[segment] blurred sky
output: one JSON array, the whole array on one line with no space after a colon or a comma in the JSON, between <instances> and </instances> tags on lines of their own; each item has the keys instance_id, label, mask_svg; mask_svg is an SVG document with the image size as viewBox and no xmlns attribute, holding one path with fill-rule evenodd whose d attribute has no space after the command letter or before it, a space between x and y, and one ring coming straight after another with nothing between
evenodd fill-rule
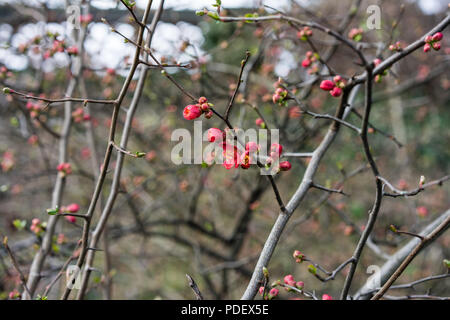
<instances>
[{"instance_id":1,"label":"blurred sky","mask_svg":"<svg viewBox=\"0 0 450 320\"><path fill-rule=\"evenodd\" d=\"M203 53L200 48L204 40L199 27L183 22L172 24L160 22L157 27L152 45L158 52L157 56L165 55L174 57L177 61L182 62L190 60L189 54ZM92 64L98 67L108 67L115 68L126 55L132 55L134 50L132 44L125 44L117 34L110 33L109 28L102 23L93 23L90 27L90 34L86 41L86 48L92 59ZM12 49L5 47L6 41L9 37L12 30L10 26L4 24L0 22L0 63L5 64L9 69L22 70L31 65L39 66L42 62L41 57L30 55L26 57L22 55L16 55ZM64 35L69 35L69 29L65 23L45 25L42 23L24 25L17 34L13 36L11 43L14 48L39 34L43 34L47 30L56 31ZM222 0L222 4L225 8L242 7L256 7L262 4L289 11L289 0ZM205 8L213 9L214 0L165 0L165 8L199 10ZM280 54L280 62L276 65L275 72L277 76L285 76L292 69L297 67L296 62L291 53L285 50ZM422 10L428 14L442 13L447 5L447 0L417 0ZM57 54L51 59L44 62L43 67L45 71L50 71L56 66L62 67L68 64L69 58L64 54ZM92 0L91 5L101 9L113 8L117 5L117 0ZM189 48L185 54L177 55L176 50L183 40L189 40L197 49ZM116 28L127 36L132 37L133 28L126 24L121 24ZM47 0L47 4L51 7L60 7L65 5L65 0ZM146 4L148 0L136 0L137 6L142 7ZM314 0L296 0L306 6ZM32 5L44 0L23 0ZM0 0L0 4L10 2L17 2L14 0ZM155 6L159 4L160 0L155 0ZM208 56L202 57L207 60Z\"/></svg>"}]
</instances>

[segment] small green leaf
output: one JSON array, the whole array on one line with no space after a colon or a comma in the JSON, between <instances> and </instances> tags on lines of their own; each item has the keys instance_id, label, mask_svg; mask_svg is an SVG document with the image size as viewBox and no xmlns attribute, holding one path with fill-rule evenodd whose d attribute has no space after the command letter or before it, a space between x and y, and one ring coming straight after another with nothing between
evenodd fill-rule
<instances>
[{"instance_id":1,"label":"small green leaf","mask_svg":"<svg viewBox=\"0 0 450 320\"><path fill-rule=\"evenodd\" d=\"M60 247L58 245L54 244L53 243L52 248L53 252L55 253L59 253L60 251Z\"/></svg>"},{"instance_id":2,"label":"small green leaf","mask_svg":"<svg viewBox=\"0 0 450 320\"><path fill-rule=\"evenodd\" d=\"M46 210L48 215L54 215L58 214L59 210L59 209L57 206L55 209L51 209L51 208Z\"/></svg>"},{"instance_id":3,"label":"small green leaf","mask_svg":"<svg viewBox=\"0 0 450 320\"><path fill-rule=\"evenodd\" d=\"M312 274L316 275L317 271L317 269L314 265L310 264L308 267L308 271Z\"/></svg>"},{"instance_id":4,"label":"small green leaf","mask_svg":"<svg viewBox=\"0 0 450 320\"><path fill-rule=\"evenodd\" d=\"M17 219L13 221L13 224L16 229L19 230L19 231L24 229L26 225L26 221L24 220Z\"/></svg>"},{"instance_id":5,"label":"small green leaf","mask_svg":"<svg viewBox=\"0 0 450 320\"><path fill-rule=\"evenodd\" d=\"M145 156L147 154L143 152L140 152L136 151L135 153L136 157L141 158Z\"/></svg>"}]
</instances>

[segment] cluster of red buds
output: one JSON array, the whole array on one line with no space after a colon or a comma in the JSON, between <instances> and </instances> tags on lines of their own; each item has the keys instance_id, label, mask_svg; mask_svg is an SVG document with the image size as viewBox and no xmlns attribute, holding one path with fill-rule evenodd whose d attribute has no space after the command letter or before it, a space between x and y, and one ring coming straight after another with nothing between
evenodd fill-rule
<instances>
[{"instance_id":1,"label":"cluster of red buds","mask_svg":"<svg viewBox=\"0 0 450 320\"><path fill-rule=\"evenodd\" d=\"M11 170L15 163L14 154L10 151L5 151L3 154L1 163L0 164L1 167L3 172L7 172L7 171Z\"/></svg>"},{"instance_id":2,"label":"cluster of red buds","mask_svg":"<svg viewBox=\"0 0 450 320\"><path fill-rule=\"evenodd\" d=\"M305 257L305 255L298 250L295 250L293 254L294 260L295 258L296 263L302 263L304 261Z\"/></svg>"},{"instance_id":3,"label":"cluster of red buds","mask_svg":"<svg viewBox=\"0 0 450 320\"><path fill-rule=\"evenodd\" d=\"M253 141L249 141L245 146L245 150L241 151L232 143L228 143L226 139L227 137L226 132L216 128L210 128L207 132L207 141L217 143L222 148L223 164L222 164L226 169L237 168L240 166L242 169L246 169L250 168L251 164L257 164L256 158L261 149L259 144ZM273 163L278 162L282 152L282 146L275 143L271 145L270 152L270 157L267 158L265 166L270 167ZM289 161L283 161L278 164L279 171L287 171L291 169L291 165ZM216 155L212 152L205 161L205 165L211 165Z\"/></svg>"},{"instance_id":4,"label":"cluster of red buds","mask_svg":"<svg viewBox=\"0 0 450 320\"><path fill-rule=\"evenodd\" d=\"M62 176L66 176L72 173L72 171L71 164L69 163L63 162L65 163L61 163L57 166L57 170Z\"/></svg>"},{"instance_id":5,"label":"cluster of red buds","mask_svg":"<svg viewBox=\"0 0 450 320\"><path fill-rule=\"evenodd\" d=\"M362 39L363 29L361 28L353 28L349 31L348 36L349 38L353 40L358 42L359 41Z\"/></svg>"},{"instance_id":6,"label":"cluster of red buds","mask_svg":"<svg viewBox=\"0 0 450 320\"><path fill-rule=\"evenodd\" d=\"M334 97L338 97L342 94L342 90L345 86L346 82L345 81L341 76L337 75L333 78L333 81L329 80L323 80L320 85L320 88L325 91L329 91L332 96Z\"/></svg>"},{"instance_id":7,"label":"cluster of red buds","mask_svg":"<svg viewBox=\"0 0 450 320\"><path fill-rule=\"evenodd\" d=\"M47 59L54 56L54 54L58 52L61 53L65 51L67 47L67 46L64 40L62 40L54 39L51 48L44 52L44 56L43 54L44 59Z\"/></svg>"},{"instance_id":8,"label":"cluster of red buds","mask_svg":"<svg viewBox=\"0 0 450 320\"><path fill-rule=\"evenodd\" d=\"M72 112L72 116L75 123L79 123L83 121L89 121L91 118L89 114L85 114L84 111L85 110L81 107L78 108Z\"/></svg>"},{"instance_id":9,"label":"cluster of red buds","mask_svg":"<svg viewBox=\"0 0 450 320\"><path fill-rule=\"evenodd\" d=\"M308 68L308 74L314 74L318 72L319 71L319 67L317 63L319 56L317 53L313 53L312 51L307 51L305 59L302 62L302 67L304 68Z\"/></svg>"},{"instance_id":10,"label":"cluster of red buds","mask_svg":"<svg viewBox=\"0 0 450 320\"><path fill-rule=\"evenodd\" d=\"M213 111L209 109L214 105L212 103L208 103L208 99L204 97L200 97L197 104L193 105L189 105L184 108L183 113L183 117L187 120L193 120L199 117L200 117L203 113L206 119L210 119L213 115Z\"/></svg>"},{"instance_id":11,"label":"cluster of red buds","mask_svg":"<svg viewBox=\"0 0 450 320\"><path fill-rule=\"evenodd\" d=\"M10 72L5 66L1 66L3 67L0 67L0 79L3 80L7 78L9 78L13 76L12 72Z\"/></svg>"},{"instance_id":12,"label":"cluster of red buds","mask_svg":"<svg viewBox=\"0 0 450 320\"><path fill-rule=\"evenodd\" d=\"M281 106L285 106L287 105L287 101L286 99L288 95L288 93L286 89L282 86L282 81L280 77L277 82L274 83L274 87L276 88L275 92L272 97L272 99L273 103L277 103Z\"/></svg>"},{"instance_id":13,"label":"cluster of red buds","mask_svg":"<svg viewBox=\"0 0 450 320\"><path fill-rule=\"evenodd\" d=\"M403 45L401 41L397 41L395 44L391 44L389 47L390 52L391 51L394 51L399 52L403 50Z\"/></svg>"},{"instance_id":14,"label":"cluster of red buds","mask_svg":"<svg viewBox=\"0 0 450 320\"><path fill-rule=\"evenodd\" d=\"M289 286L294 287L300 290L303 290L304 286L304 282L302 281L296 281L292 275L290 274L288 275L286 275L283 280L285 284ZM286 288L287 291L292 291L292 289L290 288ZM276 284L277 284L277 282L273 283Z\"/></svg>"},{"instance_id":15,"label":"cluster of red buds","mask_svg":"<svg viewBox=\"0 0 450 320\"><path fill-rule=\"evenodd\" d=\"M300 40L304 41L308 41L306 40L313 35L313 33L310 27L306 26L297 32L297 36Z\"/></svg>"},{"instance_id":16,"label":"cluster of red buds","mask_svg":"<svg viewBox=\"0 0 450 320\"><path fill-rule=\"evenodd\" d=\"M269 168L272 166L272 163L276 163L281 156L283 148L281 144L273 143L270 148L270 152L269 156L266 161L266 167ZM292 166L290 162L288 161L283 161L278 163L278 169L277 167L278 172L281 171L288 171L290 170Z\"/></svg>"},{"instance_id":17,"label":"cluster of red buds","mask_svg":"<svg viewBox=\"0 0 450 320\"><path fill-rule=\"evenodd\" d=\"M26 109L30 112L30 117L32 118L36 118L41 112L44 108L44 105L39 101L34 102L30 100L29 100L26 105Z\"/></svg>"},{"instance_id":18,"label":"cluster of red buds","mask_svg":"<svg viewBox=\"0 0 450 320\"><path fill-rule=\"evenodd\" d=\"M438 32L431 36L431 35L426 36L425 39L426 44L424 46L423 51L426 52L430 51L431 47L432 48L437 51L440 50L441 46L440 41L442 40L443 36L444 35L440 32Z\"/></svg>"},{"instance_id":19,"label":"cluster of red buds","mask_svg":"<svg viewBox=\"0 0 450 320\"><path fill-rule=\"evenodd\" d=\"M30 227L30 231L36 234L36 235L40 235L43 231L45 226L41 223L40 219L36 218L34 218L33 220L32 218L32 223Z\"/></svg>"}]
</instances>

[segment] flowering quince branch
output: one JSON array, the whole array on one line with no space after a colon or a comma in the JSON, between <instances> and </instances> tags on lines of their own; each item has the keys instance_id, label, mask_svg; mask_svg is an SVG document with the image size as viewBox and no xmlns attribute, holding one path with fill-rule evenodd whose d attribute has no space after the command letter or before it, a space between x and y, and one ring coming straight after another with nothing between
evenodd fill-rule
<instances>
[{"instance_id":1,"label":"flowering quince branch","mask_svg":"<svg viewBox=\"0 0 450 320\"><path fill-rule=\"evenodd\" d=\"M119 190L120 179L124 160L124 153L118 151L116 165L110 193L107 200L100 217L99 221L92 234L89 245L91 247L96 247L101 235L106 228L106 224L116 200ZM125 124L120 144L120 148L125 150L126 148L134 116L139 103L139 100L142 94L147 74L147 68L144 66L140 75L132 101L127 111ZM95 255L95 251L90 250L86 256L86 266L82 274L82 280L81 287L77 295L77 299L83 299L86 292L91 271ZM164 1L161 1L150 26L150 31L147 36L147 43L150 45L153 38L154 31L163 11ZM140 46L137 46L132 71L129 75L129 79L133 78L133 74L139 64ZM151 7L152 1L149 1L142 19L142 24L147 20ZM143 40L143 30L141 27L138 34L138 44ZM145 54L149 54L144 50L144 56L145 60L148 58ZM111 143L114 140L110 139Z\"/></svg>"},{"instance_id":2,"label":"flowering quince branch","mask_svg":"<svg viewBox=\"0 0 450 320\"><path fill-rule=\"evenodd\" d=\"M88 246L91 220L102 190L110 160L112 155L113 145L111 144L114 140L119 110L127 92L130 84L139 64L139 58L141 51L140 44L143 42L144 28L140 26L138 31L137 42L139 44L136 48L132 65L120 91L118 97L115 101L111 122L108 140L108 146L106 150L101 170L88 210L83 228L81 250L80 254L77 261L77 266L81 269L85 261L88 250ZM152 1L148 1L141 23L145 24L149 15ZM64 300L68 299L71 291L70 287L67 286L61 298ZM85 286L79 291L78 296L80 299L84 294L85 290ZM82 283L86 284L87 276L83 275ZM121 151L120 154L124 154Z\"/></svg>"},{"instance_id":3,"label":"flowering quince branch","mask_svg":"<svg viewBox=\"0 0 450 320\"><path fill-rule=\"evenodd\" d=\"M379 274L379 279L383 285L390 278L403 262L407 258L417 245L421 243L420 239L414 237L407 243L388 258L386 262L382 265ZM374 295L371 293L378 291L379 289L374 290L374 286L378 286L378 283L374 283L374 279L369 278L363 286L358 291L354 296L354 299L358 299L365 300L369 299ZM425 237L433 233L437 227L439 227L444 221L450 217L450 210L446 210L424 228L419 234ZM442 232L450 227L447 225ZM424 248L432 241L426 243Z\"/></svg>"},{"instance_id":4,"label":"flowering quince branch","mask_svg":"<svg viewBox=\"0 0 450 320\"><path fill-rule=\"evenodd\" d=\"M443 183L449 180L450 180L450 175L448 175L441 178L424 184L415 189L408 191L403 190L399 190L399 189L394 187L389 181L384 178L380 176L378 176L378 180L379 179L395 193L390 193L384 192L382 195L396 198L397 197L405 197L414 196L425 190L427 188L431 186L436 185L442 186Z\"/></svg>"},{"instance_id":5,"label":"flowering quince branch","mask_svg":"<svg viewBox=\"0 0 450 320\"><path fill-rule=\"evenodd\" d=\"M383 194L383 187L382 182L378 179L379 171L371 153L367 136L368 125L372 104L372 73L374 64L366 64L366 72L367 76L365 90L365 108L362 123L362 127L360 136L363 143L363 148L368 162L375 177L376 190L376 194L373 206L369 213L369 218L354 253L349 272L345 280L344 286L341 295L341 299L346 300L357 265L363 250L375 224L381 205Z\"/></svg>"},{"instance_id":6,"label":"flowering quince branch","mask_svg":"<svg viewBox=\"0 0 450 320\"><path fill-rule=\"evenodd\" d=\"M351 261L351 268L345 282L341 298L346 299L358 260L371 232L381 205L382 191L382 184L380 180L376 178L378 175L378 170L370 152L367 140L368 121L372 102L372 77L380 73L397 61L417 49L421 45L416 45L392 56L379 64L373 72L373 64L368 64L362 53L357 49L351 45L357 52L366 67L366 73L362 76L351 79L343 91L344 95L342 99L341 106L336 113L336 117L340 118L346 115L344 112L347 104L347 96L349 91L358 84L362 82L366 82L366 100L365 113L363 119L363 126L361 132L365 152L375 177L377 190L376 198L369 217L369 221L361 237ZM245 299L252 299L257 290L257 286L261 276L258 270L262 265L267 265L282 232L289 218L290 214L285 217L280 215L274 225L262 251L251 280L242 298ZM323 148L322 154L318 153L319 148L315 151L299 188L287 206L287 210L291 212L294 211L290 207L292 200L298 197L294 203L294 209L296 208L305 195L307 191L311 186L312 181L311 177L315 171L312 166L319 162L321 157L333 140L340 123L335 121L332 125L331 130L322 142ZM448 23L448 17L435 28L444 28ZM236 18L228 18L232 21ZM254 18L256 22L260 18ZM271 18L264 17L263 20ZM340 36L336 38L340 41ZM313 170L310 174L309 169ZM421 39L418 43L422 43ZM316 155L320 155L317 159Z\"/></svg>"},{"instance_id":7,"label":"flowering quince branch","mask_svg":"<svg viewBox=\"0 0 450 320\"><path fill-rule=\"evenodd\" d=\"M436 237L437 237L450 226L450 215L445 220L440 223L431 233L423 237L419 243L409 254L382 287L370 300L379 300L403 272L410 263L421 250L428 244L434 241Z\"/></svg>"},{"instance_id":8,"label":"flowering quince branch","mask_svg":"<svg viewBox=\"0 0 450 320\"><path fill-rule=\"evenodd\" d=\"M56 103L69 102L80 102L84 104L90 103L99 104L115 104L114 100L89 99L85 98L75 98L71 97L56 99L52 99L41 97L34 96L19 92L9 88L4 88L3 91L6 94L10 94L19 96L28 99L36 100L46 102L47 104L48 105Z\"/></svg>"},{"instance_id":9,"label":"flowering quince branch","mask_svg":"<svg viewBox=\"0 0 450 320\"><path fill-rule=\"evenodd\" d=\"M64 116L59 141L59 159L58 172L53 190L51 204L52 208L60 208L63 195L67 174L70 174L71 170L70 164L68 162L68 148L69 138L72 121L72 100L66 98L64 102ZM53 237L58 219L57 215L49 217L46 226L41 245L34 257L30 269L27 284L29 290L22 295L22 299L27 300L32 299L41 278L41 273L47 256L50 252L52 245ZM66 89L65 96L69 97L73 94L81 73L83 64L82 53L83 52L82 45L86 36L86 25L78 32L77 48L80 48L78 56L74 57L79 63L75 65L76 69L72 71L70 79ZM73 217L66 217L66 219L76 219Z\"/></svg>"},{"instance_id":10,"label":"flowering quince branch","mask_svg":"<svg viewBox=\"0 0 450 320\"><path fill-rule=\"evenodd\" d=\"M167 238L197 251L203 251L211 257L224 261L222 269L223 292L216 293L213 285L209 284L212 294L224 297L228 293L227 274L229 269L235 269L248 277L249 271L243 266L253 260L239 261L239 254L254 205L269 184L259 181L252 190L239 221L235 231L231 236L224 235L213 227L204 226L194 220L203 184L206 180L206 175L201 174L201 183L191 192L195 195L189 202L189 219L165 219L154 221L144 221L139 217L141 209L133 203L133 195L121 188L121 171L127 155L138 158L146 154L138 152L134 153L127 150L127 143L133 117L143 90L147 69L158 69L193 103L185 108L187 120L192 120L203 115L208 119L215 115L222 120L234 135L233 140L244 146L234 131L229 119L234 102L239 93L239 103L247 104L255 110L260 117L254 122L258 127L267 128L267 124L259 109L244 99L247 78L250 71L249 52L241 64L237 83L227 105L225 113L221 114L203 97L197 98L186 90L167 72L165 68L177 67L182 68L189 65L163 63L157 60L150 47L156 24L162 11L163 0L150 28L146 24L152 3L150 0L143 15L142 22L138 21L131 1L121 0L133 18L138 30L137 40L130 40L112 27L112 31L123 37L125 41L133 44L136 50L133 62L116 100L94 100L75 98L56 99L48 102L46 108L52 103L65 102L64 119L61 133L55 133L60 142L58 173L54 189L51 212L48 224L34 221L31 229L35 236L44 236L41 248L35 257L30 272L30 291L25 287L24 298L32 298L40 278L46 255L50 253L58 214L64 216L73 224L77 217L83 218L83 231L79 243L80 249L70 257L67 263L78 258L77 264L82 270L82 287L76 298L81 300L87 292L89 277L92 270L97 270L92 267L97 244L111 214L118 194L127 193L124 203L128 203L136 219L136 227L113 227L121 235L136 232L146 236L158 236ZM315 175L327 151L337 136L341 125L359 133L367 163L366 168L372 170L376 191L375 199L366 224L363 229L353 224L360 238L353 255L334 270L330 272L308 259L303 260L312 262L311 274L322 281L334 280L337 274L350 264L350 271L346 278L341 298L347 300L355 271L363 250L367 245L370 249L378 241L371 238L383 196L397 197L417 195L427 187L435 184L442 185L450 176L428 183L421 180L419 188L408 191L397 189L380 175L367 134L377 131L393 140L400 147L396 138L373 127L369 120L373 102L372 95L373 85L390 72L389 67L423 45L425 53L432 48L437 51L443 36L441 32L449 23L442 22L425 36L421 45L416 48L416 44L405 46L401 43L396 43L391 50L393 54L383 61L369 63L362 50L378 48L377 57L381 57L387 46L356 43L361 40L363 31L354 27L350 32L348 40L344 35L345 26L354 14L350 13L336 31L331 30L327 23L305 22L288 16L282 12L278 15L260 17L253 15L242 17L231 17L221 16L220 4L216 12L203 12L218 22L241 22L282 21L287 22L283 30L293 28L299 31L298 37L309 45L314 52L307 53L305 65L314 62L317 67L309 80L295 84L291 92L280 81L272 98L277 107L287 106L291 99L296 101L303 111L298 113L308 114L314 118L322 118L331 120L328 130L313 152L305 153L298 152L282 153L279 149L279 156L308 158L305 172L297 189L288 202L284 204L273 176L267 176L274 192L280 209L278 216L260 254L249 284L242 298L251 300L263 283L262 296L270 299L278 295L277 285L317 300L315 293L305 293L302 284L278 283L270 290L267 266L290 218L305 198L311 187L327 192L321 194L319 204L315 210L322 204L333 204L330 199L331 193L340 193L346 195L342 190L343 182L347 176L342 166L337 167L344 177L342 183L334 184L334 189L315 184ZM95 103L105 103L92 101L108 101L114 108L109 126L109 133L103 165L91 175L78 166L75 157L70 163L67 155L71 123L77 123L80 115L75 115L70 111L72 102ZM74 172L96 177L97 182L86 214L78 214L74 211L59 209L65 182L72 172L71 162L75 167ZM174 226L183 225L225 245L231 247L230 255L219 254L205 246L180 236L162 232L148 231L146 227L153 228L153 223ZM335 49L340 43L348 47L360 58L361 62L356 64L365 68L365 73L351 77L337 75L327 64ZM337 100L335 116L310 112L301 101L310 94L317 81L321 82L319 87ZM321 57L311 39L312 29L319 30L334 38L333 46ZM233 157L231 167L250 168L251 147L247 144L245 153L237 159ZM366 84L363 116L355 110L354 100L362 83ZM281 112L274 114L274 124L282 123L282 129L287 133L287 124L291 113ZM435 239L428 239L425 235L396 230L398 233L412 236L423 245L417 252ZM67 87L66 96L71 96L79 82L84 80L78 77L79 72L74 72ZM102 197L106 176L109 171L114 172L106 203L102 204ZM118 113L123 110L127 112L120 143L116 144L116 130L121 124ZM313 121L313 127L305 126L306 136L316 133L324 127L322 121ZM256 152L254 158L258 167L271 166L270 157L261 156ZM352 112L360 118L361 128L350 123L345 120ZM129 91L133 91L132 100L129 108L123 108L122 104ZM5 88L5 93L32 99L37 98ZM192 289L203 298L195 282L190 276L186 275ZM95 211L100 213L99 221L92 233L91 227ZM116 150L117 160L113 169L108 171L110 159ZM75 59L80 53L77 48L70 48L70 59ZM292 165L285 161L280 164L280 171L288 171ZM245 116L245 110L243 108L236 127L241 128ZM145 211L159 209L160 204L153 204L145 206ZM139 80L134 88L133 76L140 67ZM385 285L379 289L380 298L390 288ZM39 113L35 124L40 121L45 126L46 114L39 118ZM72 290L68 288L64 292L62 298L67 300ZM45 290L45 298L54 283L53 280ZM332 300L331 296L324 294L322 300ZM143 33L148 30L148 39L144 42ZM448 227L447 223L437 233L441 233ZM89 96L81 88L80 96ZM383 191L386 186L391 189L392 193ZM180 190L186 191L186 186L180 184ZM320 270L326 277L316 273ZM303 141L298 141L299 150ZM154 63L148 62L150 56ZM359 7L360 1L355 1ZM348 222L340 215L343 221ZM83 46L79 45L81 51Z\"/></svg>"}]
</instances>

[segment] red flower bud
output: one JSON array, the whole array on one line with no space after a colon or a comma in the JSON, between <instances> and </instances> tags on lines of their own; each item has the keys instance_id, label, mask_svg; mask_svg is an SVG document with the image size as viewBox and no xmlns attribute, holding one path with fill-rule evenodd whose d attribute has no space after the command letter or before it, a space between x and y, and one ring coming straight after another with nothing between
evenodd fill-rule
<instances>
[{"instance_id":1,"label":"red flower bud","mask_svg":"<svg viewBox=\"0 0 450 320\"><path fill-rule=\"evenodd\" d=\"M71 213L75 213L79 211L80 207L78 204L74 203L66 207L66 210Z\"/></svg>"},{"instance_id":2,"label":"red flower bud","mask_svg":"<svg viewBox=\"0 0 450 320\"><path fill-rule=\"evenodd\" d=\"M432 37L432 41L439 41L443 38L443 34L440 32L435 33Z\"/></svg>"},{"instance_id":3,"label":"red flower bud","mask_svg":"<svg viewBox=\"0 0 450 320\"><path fill-rule=\"evenodd\" d=\"M305 58L302 62L302 67L306 68L310 66L311 64L311 60L310 60L307 58Z\"/></svg>"},{"instance_id":4,"label":"red flower bud","mask_svg":"<svg viewBox=\"0 0 450 320\"><path fill-rule=\"evenodd\" d=\"M77 222L76 221L76 217L72 216L65 216L65 218L68 222L73 223Z\"/></svg>"},{"instance_id":5,"label":"red flower bud","mask_svg":"<svg viewBox=\"0 0 450 320\"><path fill-rule=\"evenodd\" d=\"M342 94L342 89L338 87L334 87L333 90L330 91L330 93L333 97L337 98L338 97Z\"/></svg>"},{"instance_id":6,"label":"red flower bud","mask_svg":"<svg viewBox=\"0 0 450 320\"><path fill-rule=\"evenodd\" d=\"M265 287L261 286L258 291L260 292L258 293L262 296L264 292L264 288Z\"/></svg>"},{"instance_id":7,"label":"red flower bud","mask_svg":"<svg viewBox=\"0 0 450 320\"><path fill-rule=\"evenodd\" d=\"M201 108L199 106L195 105L189 105L185 107L183 111L183 117L187 120L192 120L197 118L201 116L202 112Z\"/></svg>"},{"instance_id":8,"label":"red flower bud","mask_svg":"<svg viewBox=\"0 0 450 320\"><path fill-rule=\"evenodd\" d=\"M335 86L335 85L332 81L328 80L323 80L320 85L320 88L323 90L328 91L332 90Z\"/></svg>"},{"instance_id":9,"label":"red flower bud","mask_svg":"<svg viewBox=\"0 0 450 320\"><path fill-rule=\"evenodd\" d=\"M201 97L198 99L198 103L201 104L207 103L207 98L205 97Z\"/></svg>"},{"instance_id":10,"label":"red flower bud","mask_svg":"<svg viewBox=\"0 0 450 320\"><path fill-rule=\"evenodd\" d=\"M333 300L332 296L331 296L327 294L323 294L322 296L322 300Z\"/></svg>"},{"instance_id":11,"label":"red flower bud","mask_svg":"<svg viewBox=\"0 0 450 320\"><path fill-rule=\"evenodd\" d=\"M427 35L425 38L425 42L428 43L432 42L433 40L432 41L432 36L431 35Z\"/></svg>"},{"instance_id":12,"label":"red flower bud","mask_svg":"<svg viewBox=\"0 0 450 320\"><path fill-rule=\"evenodd\" d=\"M201 107L202 111L206 112L209 111L209 105L207 103L203 103L202 105L201 103Z\"/></svg>"},{"instance_id":13,"label":"red flower bud","mask_svg":"<svg viewBox=\"0 0 450 320\"><path fill-rule=\"evenodd\" d=\"M338 87L334 87L330 92L330 94L334 97L339 97L342 93L342 89Z\"/></svg>"},{"instance_id":14,"label":"red flower bud","mask_svg":"<svg viewBox=\"0 0 450 320\"><path fill-rule=\"evenodd\" d=\"M424 46L423 50L425 53L429 51L430 51L431 47L429 43L426 43Z\"/></svg>"},{"instance_id":15,"label":"red flower bud","mask_svg":"<svg viewBox=\"0 0 450 320\"><path fill-rule=\"evenodd\" d=\"M255 124L258 126L260 126L264 124L264 122L262 118L258 118L255 120Z\"/></svg>"},{"instance_id":16,"label":"red flower bud","mask_svg":"<svg viewBox=\"0 0 450 320\"><path fill-rule=\"evenodd\" d=\"M441 44L438 42L436 42L432 44L432 46L434 50L439 51L441 47Z\"/></svg>"},{"instance_id":17,"label":"red flower bud","mask_svg":"<svg viewBox=\"0 0 450 320\"><path fill-rule=\"evenodd\" d=\"M304 288L304 283L303 281L299 281L297 282L296 283L296 287L301 290Z\"/></svg>"},{"instance_id":18,"label":"red flower bud","mask_svg":"<svg viewBox=\"0 0 450 320\"><path fill-rule=\"evenodd\" d=\"M288 161L282 161L284 162L280 162L279 167L280 165L280 170L283 171L289 171L291 168L291 163Z\"/></svg>"}]
</instances>

